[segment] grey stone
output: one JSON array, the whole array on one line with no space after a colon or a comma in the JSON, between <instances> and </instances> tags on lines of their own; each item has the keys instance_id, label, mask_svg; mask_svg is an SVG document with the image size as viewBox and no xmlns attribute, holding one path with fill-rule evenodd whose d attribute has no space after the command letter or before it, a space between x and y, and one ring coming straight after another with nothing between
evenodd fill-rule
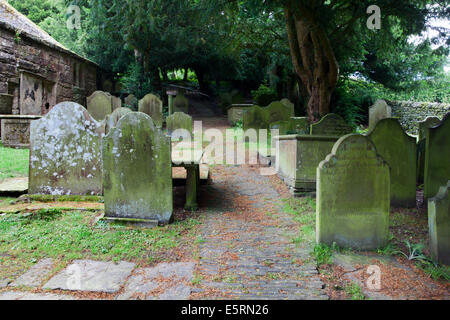
<instances>
[{"instance_id":1,"label":"grey stone","mask_svg":"<svg viewBox=\"0 0 450 320\"><path fill-rule=\"evenodd\" d=\"M72 296L48 293L32 293L13 291L8 291L6 292L0 293L0 300L26 300L24 301L31 300L76 300L78 299Z\"/></svg>"},{"instance_id":2,"label":"grey stone","mask_svg":"<svg viewBox=\"0 0 450 320\"><path fill-rule=\"evenodd\" d=\"M29 194L43 194L64 195L68 194L83 195L102 194L102 173L101 138L104 134L104 125L99 123L92 118L84 107L74 102L64 102L57 105L42 119L32 122L31 129L30 163L29 182Z\"/></svg>"},{"instance_id":3,"label":"grey stone","mask_svg":"<svg viewBox=\"0 0 450 320\"><path fill-rule=\"evenodd\" d=\"M163 119L162 109L163 105L162 101L156 96L152 94L148 94L145 96L140 100L139 99L138 108L139 112L142 112L150 116L157 127L160 128L162 127Z\"/></svg>"},{"instance_id":4,"label":"grey stone","mask_svg":"<svg viewBox=\"0 0 450 320\"><path fill-rule=\"evenodd\" d=\"M20 286L35 287L39 287L46 278L52 271L54 267L54 263L53 259L50 258L41 260L36 264L30 268L27 272L15 280L11 285L11 286L15 287Z\"/></svg>"},{"instance_id":5,"label":"grey stone","mask_svg":"<svg viewBox=\"0 0 450 320\"><path fill-rule=\"evenodd\" d=\"M179 136L184 137L186 133L189 133L191 137L191 141L193 139L192 135L193 131L193 122L192 117L182 112L176 112L166 118L167 127L167 131L169 135L173 138L179 138ZM183 129L183 132L179 131L177 131L183 134L176 134L174 137L173 133L178 129ZM188 132L184 132L185 129Z\"/></svg>"},{"instance_id":6,"label":"grey stone","mask_svg":"<svg viewBox=\"0 0 450 320\"><path fill-rule=\"evenodd\" d=\"M135 267L134 263L122 261L118 263L93 261L89 260L77 260L52 278L42 287L45 289L79 291L87 291L113 293L119 291Z\"/></svg>"},{"instance_id":7,"label":"grey stone","mask_svg":"<svg viewBox=\"0 0 450 320\"><path fill-rule=\"evenodd\" d=\"M106 119L105 130L105 134L107 134L110 130L111 128L115 127L118 122L122 117L128 113L132 112L133 111L129 108L123 107L119 107L121 108L117 108L112 114L107 116Z\"/></svg>"},{"instance_id":8,"label":"grey stone","mask_svg":"<svg viewBox=\"0 0 450 320\"><path fill-rule=\"evenodd\" d=\"M134 96L136 95L130 94L124 100L125 107L128 107L132 109L133 110L137 111L138 107L138 99Z\"/></svg>"},{"instance_id":9,"label":"grey stone","mask_svg":"<svg viewBox=\"0 0 450 320\"><path fill-rule=\"evenodd\" d=\"M310 126L310 133L313 135L339 136L342 136L353 132L353 129L347 124L346 124L344 119L340 116L336 114L330 113L325 115L321 120L315 123Z\"/></svg>"}]
</instances>

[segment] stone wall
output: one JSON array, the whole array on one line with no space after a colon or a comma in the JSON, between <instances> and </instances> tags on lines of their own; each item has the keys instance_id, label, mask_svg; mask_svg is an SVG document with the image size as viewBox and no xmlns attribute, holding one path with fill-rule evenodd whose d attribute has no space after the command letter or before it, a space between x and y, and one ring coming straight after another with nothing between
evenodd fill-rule
<instances>
[{"instance_id":1,"label":"stone wall","mask_svg":"<svg viewBox=\"0 0 450 320\"><path fill-rule=\"evenodd\" d=\"M42 114L46 113L57 103L65 101L75 101L86 106L86 97L97 89L97 66L79 57L74 54L56 47L48 46L25 35L17 34L12 30L0 24L0 94L9 94L14 96L13 107L13 114L21 113L19 109L20 99L24 98L19 94L21 78L23 74L39 83L39 97L42 101Z\"/></svg>"},{"instance_id":2,"label":"stone wall","mask_svg":"<svg viewBox=\"0 0 450 320\"><path fill-rule=\"evenodd\" d=\"M392 109L392 117L399 118L400 123L407 132L411 134L418 135L418 122L423 120L429 116L436 116L442 119L445 114L450 111L450 104L440 103L421 102L401 101L386 101Z\"/></svg>"}]
</instances>

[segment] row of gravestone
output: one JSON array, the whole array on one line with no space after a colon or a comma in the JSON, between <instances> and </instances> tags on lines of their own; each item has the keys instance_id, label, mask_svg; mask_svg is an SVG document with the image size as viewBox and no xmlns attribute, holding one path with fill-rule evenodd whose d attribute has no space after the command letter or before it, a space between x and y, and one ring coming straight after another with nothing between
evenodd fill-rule
<instances>
[{"instance_id":1,"label":"row of gravestone","mask_svg":"<svg viewBox=\"0 0 450 320\"><path fill-rule=\"evenodd\" d=\"M92 95L87 98L87 109L94 119L98 121L101 121L105 119L117 109L122 107L122 103L121 99L103 91L95 91ZM152 94L148 94L139 100L132 94L125 98L124 103L125 107L145 113L151 117L156 125L161 128L163 124L163 102L156 96ZM187 98L180 94L173 100L173 112L181 112L188 113L188 106L189 106Z\"/></svg>"},{"instance_id":2,"label":"row of gravestone","mask_svg":"<svg viewBox=\"0 0 450 320\"><path fill-rule=\"evenodd\" d=\"M256 105L249 107L247 111L243 115L243 130L253 129L257 130L262 129L269 129L271 124L276 122L283 121L288 121L292 117L294 117L294 106L288 99L284 99L280 101L275 101L270 104L266 107L261 107Z\"/></svg>"},{"instance_id":3,"label":"row of gravestone","mask_svg":"<svg viewBox=\"0 0 450 320\"><path fill-rule=\"evenodd\" d=\"M75 195L97 195L104 194L106 214L112 216L153 219L161 223L168 223L172 210L171 186L172 182L170 137L162 129L157 127L151 117L141 112L133 112L128 108L118 108L104 121L96 121L84 107L73 102L64 102L57 105L43 118L32 122L31 127L30 165L29 176L29 194ZM178 112L168 117L169 129L175 133L177 129L192 130L192 117Z\"/></svg>"}]
</instances>

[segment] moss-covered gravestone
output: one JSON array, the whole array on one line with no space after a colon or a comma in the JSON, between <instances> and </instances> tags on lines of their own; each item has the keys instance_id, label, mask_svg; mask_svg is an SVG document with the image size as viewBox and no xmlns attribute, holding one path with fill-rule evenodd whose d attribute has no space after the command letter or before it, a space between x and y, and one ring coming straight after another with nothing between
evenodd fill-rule
<instances>
[{"instance_id":1,"label":"moss-covered gravestone","mask_svg":"<svg viewBox=\"0 0 450 320\"><path fill-rule=\"evenodd\" d=\"M280 121L274 122L269 125L269 129L272 130L278 130L280 136L281 135L286 135L292 130L292 126L290 121L289 121L283 120L285 121Z\"/></svg>"},{"instance_id":2,"label":"moss-covered gravestone","mask_svg":"<svg viewBox=\"0 0 450 320\"><path fill-rule=\"evenodd\" d=\"M128 108L122 107L118 108L112 113L113 114L107 116L106 120L105 133L107 134L110 130L111 128L115 127L119 120L125 115L131 112L132 112L132 110Z\"/></svg>"},{"instance_id":3,"label":"moss-covered gravestone","mask_svg":"<svg viewBox=\"0 0 450 320\"><path fill-rule=\"evenodd\" d=\"M450 187L450 179L445 186L440 187L439 191L435 197L428 200L428 219L430 243L430 251L433 259L438 262L443 264L450 265Z\"/></svg>"},{"instance_id":4,"label":"moss-covered gravestone","mask_svg":"<svg viewBox=\"0 0 450 320\"><path fill-rule=\"evenodd\" d=\"M112 97L109 93L101 91L95 91L92 95L87 98L87 109L91 115L95 120L100 121L105 120L106 116L112 113Z\"/></svg>"},{"instance_id":5,"label":"moss-covered gravestone","mask_svg":"<svg viewBox=\"0 0 450 320\"><path fill-rule=\"evenodd\" d=\"M387 105L385 101L380 99L376 101L374 105L369 108L369 131L373 129L379 120L386 118L391 118L392 114L391 107Z\"/></svg>"},{"instance_id":6,"label":"moss-covered gravestone","mask_svg":"<svg viewBox=\"0 0 450 320\"><path fill-rule=\"evenodd\" d=\"M274 122L283 121L289 121L291 117L295 116L294 115L294 110L292 106L292 104L283 103L279 101L274 101L264 108L268 114L269 116L269 124Z\"/></svg>"},{"instance_id":7,"label":"moss-covered gravestone","mask_svg":"<svg viewBox=\"0 0 450 320\"><path fill-rule=\"evenodd\" d=\"M390 190L391 202L391 206L398 207L416 207L416 181L417 159L417 152L416 139L405 132L397 119L391 118L386 118L378 121L373 130L368 133L368 136L374 144L378 154L390 165L390 180L391 186Z\"/></svg>"},{"instance_id":8,"label":"moss-covered gravestone","mask_svg":"<svg viewBox=\"0 0 450 320\"><path fill-rule=\"evenodd\" d=\"M319 122L315 123L310 126L310 133L314 135L342 136L353 132L352 127L348 125L342 117L336 114L330 113L322 118Z\"/></svg>"},{"instance_id":9,"label":"moss-covered gravestone","mask_svg":"<svg viewBox=\"0 0 450 320\"><path fill-rule=\"evenodd\" d=\"M440 124L441 120L436 117L427 117L425 120L418 123L418 151L417 156L418 160L417 167L417 180L420 185L424 182L425 153L426 153L426 135L428 128L436 126Z\"/></svg>"},{"instance_id":10,"label":"moss-covered gravestone","mask_svg":"<svg viewBox=\"0 0 450 320\"><path fill-rule=\"evenodd\" d=\"M262 129L267 129L269 128L270 120L270 116L266 108L263 108L259 106L255 105L256 106L250 107L248 111L244 113L243 118L243 128L244 130L253 129L257 130Z\"/></svg>"},{"instance_id":11,"label":"moss-covered gravestone","mask_svg":"<svg viewBox=\"0 0 450 320\"><path fill-rule=\"evenodd\" d=\"M429 128L426 137L426 146L424 180L424 198L428 199L435 196L439 190L440 186L445 185L450 177L450 113L447 113L440 124L434 127Z\"/></svg>"},{"instance_id":12,"label":"moss-covered gravestone","mask_svg":"<svg viewBox=\"0 0 450 320\"><path fill-rule=\"evenodd\" d=\"M125 107L127 107L133 110L138 110L138 99L134 96L136 95L130 94L124 100Z\"/></svg>"},{"instance_id":13,"label":"moss-covered gravestone","mask_svg":"<svg viewBox=\"0 0 450 320\"><path fill-rule=\"evenodd\" d=\"M112 110L113 112L117 109L122 107L122 100L118 97L112 96Z\"/></svg>"},{"instance_id":14,"label":"moss-covered gravestone","mask_svg":"<svg viewBox=\"0 0 450 320\"><path fill-rule=\"evenodd\" d=\"M31 134L29 184L29 194L80 195L102 194L102 186L101 138L104 133L104 126L93 119L85 108L74 102L65 102L55 105L48 114L40 120L32 121L31 126Z\"/></svg>"},{"instance_id":15,"label":"moss-covered gravestone","mask_svg":"<svg viewBox=\"0 0 450 320\"><path fill-rule=\"evenodd\" d=\"M307 117L291 117L290 121L291 123L291 130L297 134L309 134L309 130L310 130L309 126L309 122Z\"/></svg>"},{"instance_id":16,"label":"moss-covered gravestone","mask_svg":"<svg viewBox=\"0 0 450 320\"><path fill-rule=\"evenodd\" d=\"M103 140L103 158L104 170L103 179L105 210L105 218L108 219L156 224L166 224L171 221L173 210L171 151L170 138L160 129L155 126L150 116L139 112L127 113L121 118L115 127L110 130Z\"/></svg>"},{"instance_id":17,"label":"moss-covered gravestone","mask_svg":"<svg viewBox=\"0 0 450 320\"><path fill-rule=\"evenodd\" d=\"M295 115L295 107L294 105L289 99L285 98L279 101L287 108L288 112L288 113L292 115L291 117L294 117Z\"/></svg>"},{"instance_id":18,"label":"moss-covered gravestone","mask_svg":"<svg viewBox=\"0 0 450 320\"><path fill-rule=\"evenodd\" d=\"M156 96L152 94L148 94L142 98L139 102L138 108L139 112L143 112L151 117L155 125L160 128L162 127L163 119L163 113L162 107L163 109L163 104L161 100Z\"/></svg>"},{"instance_id":19,"label":"moss-covered gravestone","mask_svg":"<svg viewBox=\"0 0 450 320\"><path fill-rule=\"evenodd\" d=\"M388 240L388 236L390 201L390 184L389 165L377 153L375 147L368 137L355 134L350 134L340 138L333 147L332 153L327 156L325 160L320 163L317 169L317 189L316 234L317 242L332 245L334 241L338 246L359 249L373 249L385 246Z\"/></svg>"},{"instance_id":20,"label":"moss-covered gravestone","mask_svg":"<svg viewBox=\"0 0 450 320\"><path fill-rule=\"evenodd\" d=\"M193 139L192 135L193 131L192 129L193 125L192 117L182 112L176 112L166 118L167 127L167 131L170 137L177 129L183 129L187 131L191 136L191 139ZM175 136L174 136L173 138L180 138ZM184 138L184 135L180 135L183 136Z\"/></svg>"},{"instance_id":21,"label":"moss-covered gravestone","mask_svg":"<svg viewBox=\"0 0 450 320\"><path fill-rule=\"evenodd\" d=\"M187 114L188 114L189 110L189 102L187 98L181 93L179 93L175 98L173 101L173 112L183 112Z\"/></svg>"}]
</instances>

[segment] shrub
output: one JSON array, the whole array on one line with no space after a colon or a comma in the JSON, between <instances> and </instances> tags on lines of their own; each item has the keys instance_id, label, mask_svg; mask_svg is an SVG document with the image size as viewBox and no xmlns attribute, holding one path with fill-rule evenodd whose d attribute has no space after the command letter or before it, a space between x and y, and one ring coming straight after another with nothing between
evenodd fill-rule
<instances>
[{"instance_id":1,"label":"shrub","mask_svg":"<svg viewBox=\"0 0 450 320\"><path fill-rule=\"evenodd\" d=\"M261 84L257 90L255 90L251 91L252 96L255 103L260 106L266 106L278 99L277 94L275 90L269 87L265 84Z\"/></svg>"}]
</instances>

